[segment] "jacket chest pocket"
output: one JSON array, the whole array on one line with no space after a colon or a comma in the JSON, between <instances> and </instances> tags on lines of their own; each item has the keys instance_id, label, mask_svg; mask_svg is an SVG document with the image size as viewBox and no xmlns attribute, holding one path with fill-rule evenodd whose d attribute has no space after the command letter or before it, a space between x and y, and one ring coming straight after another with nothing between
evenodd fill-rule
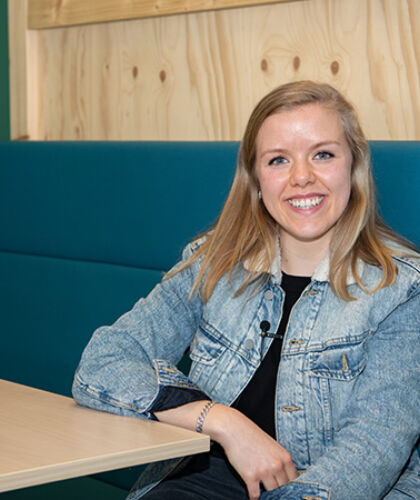
<instances>
[{"instance_id":1,"label":"jacket chest pocket","mask_svg":"<svg viewBox=\"0 0 420 500\"><path fill-rule=\"evenodd\" d=\"M310 372L311 376L335 380L350 381L359 375L365 368L367 360L367 355L364 343L360 342L353 344L344 344L328 348L320 352L313 355L310 365Z\"/></svg>"},{"instance_id":2,"label":"jacket chest pocket","mask_svg":"<svg viewBox=\"0 0 420 500\"><path fill-rule=\"evenodd\" d=\"M190 348L190 356L192 360L197 362L206 364L207 365L211 365L215 363L221 354L224 348L222 344L218 340L211 336L205 333L201 332L196 335Z\"/></svg>"},{"instance_id":3,"label":"jacket chest pocket","mask_svg":"<svg viewBox=\"0 0 420 500\"><path fill-rule=\"evenodd\" d=\"M334 444L334 435L342 426L342 421L347 417L346 408L351 400L355 396L354 391L355 383L363 373L367 363L367 354L365 342L358 341L339 344L327 347L323 350L312 354L309 365L309 383L311 390L311 403L313 423L316 431L323 433L323 441L327 446ZM322 453L322 449L317 451Z\"/></svg>"},{"instance_id":4,"label":"jacket chest pocket","mask_svg":"<svg viewBox=\"0 0 420 500\"><path fill-rule=\"evenodd\" d=\"M227 348L224 344L221 339L216 336L208 325L202 323L190 347L190 357L192 361L191 369L189 375L190 379L194 382L205 392L209 395L220 378L220 374L219 363Z\"/></svg>"}]
</instances>

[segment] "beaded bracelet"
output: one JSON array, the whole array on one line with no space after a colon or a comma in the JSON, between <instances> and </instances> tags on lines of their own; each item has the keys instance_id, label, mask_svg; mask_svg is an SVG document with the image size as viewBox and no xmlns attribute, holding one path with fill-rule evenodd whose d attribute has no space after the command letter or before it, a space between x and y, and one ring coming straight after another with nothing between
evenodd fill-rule
<instances>
[{"instance_id":1,"label":"beaded bracelet","mask_svg":"<svg viewBox=\"0 0 420 500\"><path fill-rule=\"evenodd\" d=\"M208 413L215 403L214 401L208 401L202 410L197 420L195 429L197 433L202 433L202 429L204 421Z\"/></svg>"}]
</instances>

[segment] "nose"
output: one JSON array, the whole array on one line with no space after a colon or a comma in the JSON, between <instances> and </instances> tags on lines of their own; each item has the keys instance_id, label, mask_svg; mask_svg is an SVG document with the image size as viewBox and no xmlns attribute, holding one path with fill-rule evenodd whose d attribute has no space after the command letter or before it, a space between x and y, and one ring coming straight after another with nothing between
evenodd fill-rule
<instances>
[{"instance_id":1,"label":"nose","mask_svg":"<svg viewBox=\"0 0 420 500\"><path fill-rule=\"evenodd\" d=\"M303 187L314 182L315 180L315 176L312 165L305 159L299 159L294 162L290 171L290 183L293 185Z\"/></svg>"}]
</instances>

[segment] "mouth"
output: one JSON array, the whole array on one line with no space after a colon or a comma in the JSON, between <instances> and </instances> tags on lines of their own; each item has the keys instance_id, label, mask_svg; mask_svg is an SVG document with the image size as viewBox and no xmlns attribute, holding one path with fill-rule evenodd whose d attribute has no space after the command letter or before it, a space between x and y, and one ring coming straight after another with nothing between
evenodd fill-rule
<instances>
[{"instance_id":1,"label":"mouth","mask_svg":"<svg viewBox=\"0 0 420 500\"><path fill-rule=\"evenodd\" d=\"M294 208L301 210L308 210L317 206L321 204L325 197L326 196L313 196L315 197L303 198L297 198L289 199L287 200L290 205Z\"/></svg>"}]
</instances>

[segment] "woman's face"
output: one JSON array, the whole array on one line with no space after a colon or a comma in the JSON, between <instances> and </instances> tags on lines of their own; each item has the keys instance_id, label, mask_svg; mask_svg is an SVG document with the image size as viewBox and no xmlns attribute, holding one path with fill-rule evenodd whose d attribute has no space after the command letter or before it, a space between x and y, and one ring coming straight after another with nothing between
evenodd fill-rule
<instances>
[{"instance_id":1,"label":"woman's face","mask_svg":"<svg viewBox=\"0 0 420 500\"><path fill-rule=\"evenodd\" d=\"M282 244L302 242L319 242L329 245L334 227L347 206L351 189L351 171L352 157L338 113L319 104L308 104L285 111L281 111L268 117L263 123L257 136L256 168L263 202L269 213L279 224Z\"/></svg>"}]
</instances>

